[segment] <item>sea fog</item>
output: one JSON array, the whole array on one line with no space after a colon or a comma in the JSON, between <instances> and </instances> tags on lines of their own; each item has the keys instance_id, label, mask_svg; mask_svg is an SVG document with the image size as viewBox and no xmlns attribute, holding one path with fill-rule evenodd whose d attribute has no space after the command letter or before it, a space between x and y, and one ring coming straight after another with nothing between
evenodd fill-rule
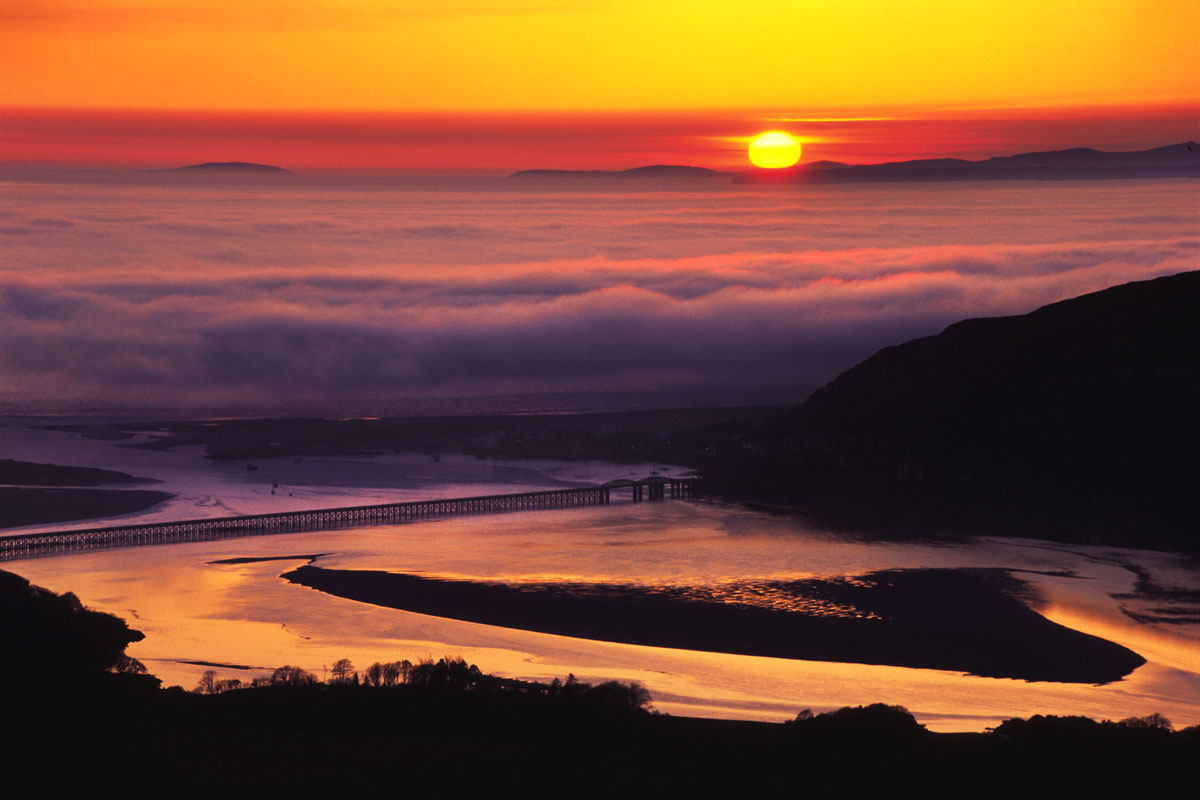
<instances>
[{"instance_id":1,"label":"sea fog","mask_svg":"<svg viewBox=\"0 0 1200 800\"><path fill-rule=\"evenodd\" d=\"M1196 268L1200 186L1188 180L905 184L799 187L730 185L723 180L662 184L597 180L554 183L513 179L376 181L285 176L269 181L192 181L100 175L77 179L7 176L0 201L0 414L261 415L362 415L794 402L881 347L932 333L964 317L1014 313L1119 283Z\"/></svg>"}]
</instances>

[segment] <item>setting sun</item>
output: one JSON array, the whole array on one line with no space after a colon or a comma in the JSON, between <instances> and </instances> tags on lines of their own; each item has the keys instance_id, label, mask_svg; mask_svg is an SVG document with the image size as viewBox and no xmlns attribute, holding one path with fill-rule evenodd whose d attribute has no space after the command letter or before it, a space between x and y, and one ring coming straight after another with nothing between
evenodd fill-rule
<instances>
[{"instance_id":1,"label":"setting sun","mask_svg":"<svg viewBox=\"0 0 1200 800\"><path fill-rule=\"evenodd\" d=\"M794 165L799 161L801 153L801 146L796 140L786 133L777 131L763 133L750 144L748 149L750 161L757 167L771 169L786 168Z\"/></svg>"}]
</instances>

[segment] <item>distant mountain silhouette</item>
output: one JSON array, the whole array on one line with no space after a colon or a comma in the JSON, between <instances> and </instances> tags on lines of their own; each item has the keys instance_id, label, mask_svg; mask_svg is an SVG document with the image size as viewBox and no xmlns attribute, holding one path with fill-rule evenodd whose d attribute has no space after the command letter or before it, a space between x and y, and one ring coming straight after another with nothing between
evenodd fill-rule
<instances>
[{"instance_id":1,"label":"distant mountain silhouette","mask_svg":"<svg viewBox=\"0 0 1200 800\"><path fill-rule=\"evenodd\" d=\"M294 174L289 170L276 166L247 162L208 162L175 168L146 170L139 171L144 173L227 174L249 175L254 174Z\"/></svg>"},{"instance_id":2,"label":"distant mountain silhouette","mask_svg":"<svg viewBox=\"0 0 1200 800\"><path fill-rule=\"evenodd\" d=\"M976 161L949 158L929 159L862 165L849 165L826 161L817 162L783 170L748 172L734 176L734 183L790 183L901 182L959 180L1053 180L1188 177L1200 177L1200 146L1192 141L1143 151L1109 152L1085 148L1027 153Z\"/></svg>"},{"instance_id":3,"label":"distant mountain silhouette","mask_svg":"<svg viewBox=\"0 0 1200 800\"><path fill-rule=\"evenodd\" d=\"M716 178L729 177L733 174L699 167L678 165L652 165L616 171L608 170L566 170L544 169L523 170L512 174L509 178L599 178L610 179L633 178L641 179L648 178L664 179L691 178Z\"/></svg>"},{"instance_id":4,"label":"distant mountain silhouette","mask_svg":"<svg viewBox=\"0 0 1200 800\"><path fill-rule=\"evenodd\" d=\"M1046 306L1021 316L965 320L939 334L886 348L817 391L802 405L746 435L760 455L741 457L717 455L707 475L770 500L808 506L829 500L823 511L851 516L871 507L896 519L899 506L964 515L949 526L964 522L1046 519L1059 537L1084 538L1114 524L1121 538L1200 550L1195 520L1200 519L1200 460L1200 271L1127 284Z\"/></svg>"}]
</instances>

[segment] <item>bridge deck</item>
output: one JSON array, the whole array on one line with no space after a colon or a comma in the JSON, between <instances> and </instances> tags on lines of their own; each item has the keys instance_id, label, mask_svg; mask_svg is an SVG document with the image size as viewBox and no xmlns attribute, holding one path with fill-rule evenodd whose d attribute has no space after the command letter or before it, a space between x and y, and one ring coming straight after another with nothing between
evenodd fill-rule
<instances>
[{"instance_id":1,"label":"bridge deck","mask_svg":"<svg viewBox=\"0 0 1200 800\"><path fill-rule=\"evenodd\" d=\"M663 478L655 476L641 481L614 481L602 486L337 508L291 512L198 519L172 522L0 536L0 561L99 549L278 534L408 522L432 517L601 505L609 503L613 491L629 487L633 501L663 499L669 490L671 497L692 496L694 488L692 479Z\"/></svg>"}]
</instances>

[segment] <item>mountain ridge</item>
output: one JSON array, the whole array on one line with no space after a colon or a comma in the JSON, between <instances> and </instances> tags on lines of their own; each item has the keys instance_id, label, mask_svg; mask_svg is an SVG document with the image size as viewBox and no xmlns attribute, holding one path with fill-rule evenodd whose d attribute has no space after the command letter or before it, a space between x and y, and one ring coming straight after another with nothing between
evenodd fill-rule
<instances>
[{"instance_id":1,"label":"mountain ridge","mask_svg":"<svg viewBox=\"0 0 1200 800\"><path fill-rule=\"evenodd\" d=\"M910 182L960 180L1077 180L1081 179L1200 178L1200 144L1189 141L1138 151L1105 151L1087 147L1021 153L972 161L960 158L935 158L860 164L821 160L784 169L729 172L688 165L655 164L620 170L525 169L509 174L509 179L712 179L727 178L734 184L834 183L853 182Z\"/></svg>"},{"instance_id":2,"label":"mountain ridge","mask_svg":"<svg viewBox=\"0 0 1200 800\"><path fill-rule=\"evenodd\" d=\"M1056 180L1191 177L1200 177L1200 146L1193 140L1140 151L1105 151L1082 147L999 156L977 161L953 158L922 159L871 164L841 164L837 162L819 162L776 171L743 172L732 178L735 184L944 181L949 180Z\"/></svg>"}]
</instances>

